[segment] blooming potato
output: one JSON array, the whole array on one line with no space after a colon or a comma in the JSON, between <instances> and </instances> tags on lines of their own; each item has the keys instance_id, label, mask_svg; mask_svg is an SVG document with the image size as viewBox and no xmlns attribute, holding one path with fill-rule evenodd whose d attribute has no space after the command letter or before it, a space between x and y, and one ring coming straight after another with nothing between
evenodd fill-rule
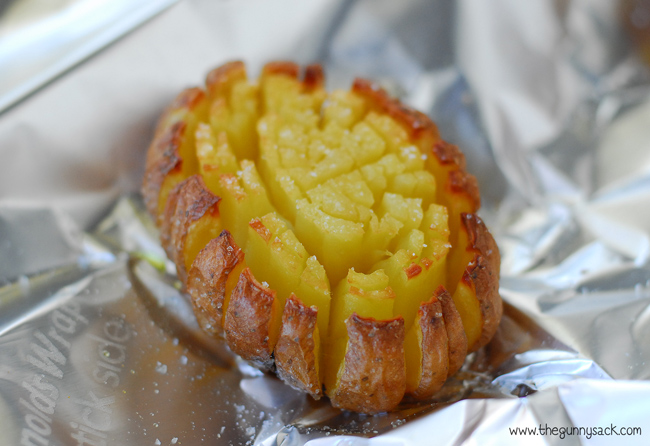
<instances>
[{"instance_id":1,"label":"blooming potato","mask_svg":"<svg viewBox=\"0 0 650 446\"><path fill-rule=\"evenodd\" d=\"M462 365L467 354L484 346L495 333L503 310L498 292L499 250L477 212L481 202L475 178L466 171L464 157L458 148L441 140L435 125L428 117L401 104L371 82L357 79L350 90L325 93L321 66L307 66L301 78L298 65L284 61L266 64L257 83L248 79L243 62L231 62L208 73L205 88L184 90L162 115L148 153L142 190L147 208L161 229L161 240L191 298L199 324L206 332L223 337L233 351L262 369L276 372L285 382L318 398L326 394L334 406L369 414L394 409L406 394L418 399L430 399Z\"/></svg>"}]
</instances>

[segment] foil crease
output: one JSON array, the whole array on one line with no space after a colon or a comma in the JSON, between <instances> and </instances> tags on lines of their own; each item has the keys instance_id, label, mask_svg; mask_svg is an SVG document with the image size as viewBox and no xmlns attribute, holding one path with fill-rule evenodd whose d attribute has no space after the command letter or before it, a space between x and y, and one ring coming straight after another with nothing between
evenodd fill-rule
<instances>
[{"instance_id":1,"label":"foil crease","mask_svg":"<svg viewBox=\"0 0 650 446\"><path fill-rule=\"evenodd\" d=\"M650 75L641 56L650 8L647 2L603 0L456 2L438 0L303 2L215 2L188 0L178 4L0 116L0 420L5 444L173 445L178 444L334 445L501 444L648 444L650 437L650 147ZM147 143L157 114L181 87L198 83L209 69L232 58L244 58L253 74L268 60L285 58L304 63L320 60L326 67L328 87L347 87L355 75L369 77L436 120L444 138L461 146L482 190L482 215L499 243L502 259L501 293L505 302L504 318L492 343L469 357L463 368L430 403L405 401L396 412L369 417L332 409L326 401L315 401L247 365L199 330L188 299L180 293L173 265L166 258L137 193ZM584 428L641 427L641 434L626 437L593 435ZM512 428L558 428L557 434L523 436ZM17 74L34 61L14 58L10 65ZM129 29L136 23L118 15L116 29ZM45 19L63 26L62 15L50 14ZM101 32L87 23L76 31ZM102 46L117 37L106 34ZM575 426L583 433L567 434Z\"/></svg>"}]
</instances>

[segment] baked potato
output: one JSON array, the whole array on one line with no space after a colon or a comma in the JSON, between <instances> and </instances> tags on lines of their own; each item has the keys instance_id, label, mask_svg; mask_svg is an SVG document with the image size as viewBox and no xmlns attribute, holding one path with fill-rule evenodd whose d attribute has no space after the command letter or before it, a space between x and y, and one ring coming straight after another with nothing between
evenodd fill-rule
<instances>
[{"instance_id":1,"label":"baked potato","mask_svg":"<svg viewBox=\"0 0 650 446\"><path fill-rule=\"evenodd\" d=\"M366 413L390 411L406 396L429 400L462 365L467 354L484 346L495 333L503 311L498 291L500 253L485 225L476 214L481 202L475 178L466 171L464 156L457 147L441 140L435 124L426 116L401 104L371 82L357 78L349 91L325 92L323 71L319 65L307 66L301 77L299 67L291 62L270 62L263 69L258 83L248 79L243 62L230 62L208 73L205 88L192 88L181 93L161 117L148 153L142 191L146 205L161 230L161 241L191 299L200 327L209 333L223 337L234 353L318 399L326 395L335 407Z\"/></svg>"}]
</instances>

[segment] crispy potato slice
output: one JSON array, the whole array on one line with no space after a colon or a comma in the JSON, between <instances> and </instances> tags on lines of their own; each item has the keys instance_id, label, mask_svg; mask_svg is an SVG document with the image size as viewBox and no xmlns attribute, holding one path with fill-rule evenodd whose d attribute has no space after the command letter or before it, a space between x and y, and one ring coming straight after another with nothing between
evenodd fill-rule
<instances>
[{"instance_id":1,"label":"crispy potato slice","mask_svg":"<svg viewBox=\"0 0 650 446\"><path fill-rule=\"evenodd\" d=\"M418 399L427 399L432 397L444 384L447 378L457 372L463 365L467 352L467 340L460 316L454 305L451 295L441 286L436 289L431 299L420 306L416 318L415 323L408 332L405 339L406 368L407 376L407 393Z\"/></svg>"},{"instance_id":2,"label":"crispy potato slice","mask_svg":"<svg viewBox=\"0 0 650 446\"><path fill-rule=\"evenodd\" d=\"M207 112L208 101L204 91L199 88L191 88L180 93L159 119L153 140L148 150L142 189L142 193L147 209L151 215L155 217L159 225L166 203L168 194L180 181L197 172L197 163L195 151L194 134L198 122L204 118Z\"/></svg>"},{"instance_id":3,"label":"crispy potato slice","mask_svg":"<svg viewBox=\"0 0 650 446\"><path fill-rule=\"evenodd\" d=\"M272 354L275 345L271 337L273 321L279 319L281 316L276 297L276 292L255 279L249 268L245 268L239 277L238 282L230 297L226 310L224 328L226 341L233 352L245 359L255 364L263 370L271 370L274 365Z\"/></svg>"},{"instance_id":4,"label":"crispy potato slice","mask_svg":"<svg viewBox=\"0 0 650 446\"><path fill-rule=\"evenodd\" d=\"M447 333L448 347L448 357L449 363L448 376L454 375L462 366L468 351L467 347L468 343L461 317L449 292L442 287L440 287L435 291L435 295L440 303Z\"/></svg>"},{"instance_id":5,"label":"crispy potato slice","mask_svg":"<svg viewBox=\"0 0 650 446\"><path fill-rule=\"evenodd\" d=\"M185 123L179 122L163 131L161 135L155 138L150 147L142 188L142 193L147 210L155 218L158 225L163 223L162 215L170 192L184 178L181 167L182 161L178 149L185 133L186 127Z\"/></svg>"},{"instance_id":6,"label":"crispy potato slice","mask_svg":"<svg viewBox=\"0 0 650 446\"><path fill-rule=\"evenodd\" d=\"M407 392L418 399L424 399L429 398L439 390L447 379L449 367L449 343L441 304L435 293L429 301L421 304L416 316L415 322L406 335L405 345Z\"/></svg>"},{"instance_id":7,"label":"crispy potato slice","mask_svg":"<svg viewBox=\"0 0 650 446\"><path fill-rule=\"evenodd\" d=\"M212 239L218 236L222 228L219 210L220 198L212 194L205 186L202 177L194 175L179 183L170 194L164 213L163 222L161 228L161 242L168 255L176 264L178 277L183 283L187 283L187 272L199 251Z\"/></svg>"},{"instance_id":8,"label":"crispy potato slice","mask_svg":"<svg viewBox=\"0 0 650 446\"><path fill-rule=\"evenodd\" d=\"M314 306L309 307L302 303L293 293L287 301L284 308L282 319L282 329L274 352L278 376L290 385L311 394L316 400L323 395L320 374L320 352L321 346L317 320L318 308Z\"/></svg>"},{"instance_id":9,"label":"crispy potato slice","mask_svg":"<svg viewBox=\"0 0 650 446\"><path fill-rule=\"evenodd\" d=\"M437 185L437 202L447 207L450 218L450 240L453 246L457 246L458 237L461 230L461 213L476 213L480 206L480 195L476 178L465 170L466 161L464 156L457 146L448 143L444 141L440 141L433 145L430 151L431 156L427 157L427 167L434 175ZM457 283L456 277L451 283Z\"/></svg>"},{"instance_id":10,"label":"crispy potato slice","mask_svg":"<svg viewBox=\"0 0 650 446\"><path fill-rule=\"evenodd\" d=\"M474 351L487 344L497 330L502 314L502 303L498 290L499 271L500 267L498 247L482 220L474 214L461 214L462 224L459 236L458 247L466 246L461 258L454 258L452 268L462 270L462 265L467 265L453 295L454 302L461 316L468 340L468 351Z\"/></svg>"},{"instance_id":11,"label":"crispy potato slice","mask_svg":"<svg viewBox=\"0 0 650 446\"><path fill-rule=\"evenodd\" d=\"M404 395L406 383L404 357L404 326L402 317L378 321L373 318L363 318L355 313L346 320L346 324L349 340L343 362L341 366L335 386L327 390L332 406L369 414L391 410L400 402Z\"/></svg>"},{"instance_id":12,"label":"crispy potato slice","mask_svg":"<svg viewBox=\"0 0 650 446\"><path fill-rule=\"evenodd\" d=\"M252 219L248 225L248 240L245 250L249 259L248 264L258 280L268 284L277 294L278 317L271 322L270 338L273 345L280 334L281 321L280 317L286 301L291 294L298 294L306 306L317 305L319 310L317 319L321 333L326 337L328 326L330 301L329 286L324 268L320 264L315 257L308 257L308 253L284 220L274 213L270 213L259 218Z\"/></svg>"},{"instance_id":13,"label":"crispy potato slice","mask_svg":"<svg viewBox=\"0 0 650 446\"><path fill-rule=\"evenodd\" d=\"M348 354L368 354L370 345L351 347L353 341L350 337L350 321L353 315L375 322L381 326L382 322L393 321L393 307L395 295L389 284L389 278L381 269L370 274L357 273L352 268L348 273L346 279L341 281L334 293L331 310L330 321L330 330L325 361L324 382L329 398L340 388L342 374L348 360ZM353 410L357 407L358 401L350 401L348 406L342 393L339 393L337 407ZM399 317L402 332L401 337L403 344L404 328L403 318ZM355 368L366 359L356 358L354 364ZM378 381L373 381L370 386L380 385ZM399 349L403 349L403 345L399 345ZM380 389L376 389L380 393L384 391Z\"/></svg>"},{"instance_id":14,"label":"crispy potato slice","mask_svg":"<svg viewBox=\"0 0 650 446\"><path fill-rule=\"evenodd\" d=\"M207 332L217 335L223 335L223 327L224 311L227 307L226 296L230 296L242 270L245 268L244 255L240 248L236 245L229 231L225 230L216 238L211 240L200 252L193 263L188 275L188 290L201 328Z\"/></svg>"}]
</instances>

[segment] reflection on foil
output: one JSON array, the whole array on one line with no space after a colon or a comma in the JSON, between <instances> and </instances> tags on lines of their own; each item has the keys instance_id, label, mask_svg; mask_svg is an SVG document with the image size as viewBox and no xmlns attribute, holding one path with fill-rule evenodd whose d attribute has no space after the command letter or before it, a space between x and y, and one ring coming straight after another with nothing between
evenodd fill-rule
<instances>
[{"instance_id":1,"label":"reflection on foil","mask_svg":"<svg viewBox=\"0 0 650 446\"><path fill-rule=\"evenodd\" d=\"M650 402L650 150L650 76L635 50L650 47L643 39L643 1L637 1L577 0L563 2L500 0L488 3L411 0L357 0L313 7L337 23L319 23L320 44L301 47L300 58L311 54L325 63L331 85L347 86L354 74L375 78L437 120L443 137L462 146L484 192L482 214L497 239L502 255L501 293L506 302L503 320L491 344L468 358L463 368L431 402L404 401L395 413L367 416L334 410L326 400L314 401L235 358L223 344L199 331L188 299L180 292L173 265L165 257L152 224L136 196L123 197L92 232L83 233L59 210L0 203L0 429L7 444L168 445L172 444L349 445L477 444L612 444L607 436L516 436L511 428L641 426L643 434L615 438L629 444L648 444ZM273 38L246 46L256 40L230 31L243 24L254 30L256 20L271 30L276 18L255 16L249 5L190 0L167 12L157 26L127 37L139 51L149 51L151 42L163 43L168 53L191 66L193 53L175 46L169 29L182 23L184 32L220 44L227 33L228 46L256 56L252 66L262 65L257 48ZM277 50L267 58L291 57L296 47L279 39ZM283 22L296 35L308 27L298 19L294 25ZM12 110L3 116L7 133L13 132ZM74 107L61 111L62 121L75 120ZM215 51L214 66L233 54ZM300 17L322 16L301 5ZM38 141L48 138L31 122ZM225 32L210 35L205 25ZM638 47L626 42L631 31ZM134 142L131 151L145 150Z\"/></svg>"},{"instance_id":2,"label":"reflection on foil","mask_svg":"<svg viewBox=\"0 0 650 446\"><path fill-rule=\"evenodd\" d=\"M314 438L353 435L371 437L389 432L401 425L436 412L463 398L512 398L513 388L523 382L536 391L526 365L537 364L544 370L539 376L553 375L554 371L573 376L586 376L584 370L589 361L577 361L577 354L564 346L522 313L507 305L503 323L489 348L470 357L463 370L445 386L435 400L426 402L405 401L395 413L367 416L334 410L325 399L318 402L286 386L273 376L246 372L247 367L236 360L224 344L203 334L194 318L189 300L177 290L175 277L147 262L146 257L134 255L157 234L146 231L140 202L125 197L92 235L95 241L113 239L107 246L114 250L121 238L130 249L131 257L116 256L113 262L65 286L51 296L54 303L44 311L18 314L2 335L3 376L23 388L24 392L9 391L2 398L19 408L27 434L63 441L67 438L110 438L118 444L139 444L152 434L161 441L176 437L185 441L226 439L234 444L252 443L271 444L283 437L286 444L301 444ZM48 436L37 433L32 415L73 421L68 428L55 430L53 425L39 425ZM108 222L123 221L121 232ZM94 403L103 414L85 410ZM84 430L94 429L94 437Z\"/></svg>"},{"instance_id":3,"label":"reflection on foil","mask_svg":"<svg viewBox=\"0 0 650 446\"><path fill-rule=\"evenodd\" d=\"M41 2L33 0L13 0L0 5L0 65L6 68L0 72L0 112L118 38L176 1L170 0L105 1L72 0L53 2Z\"/></svg>"}]
</instances>

